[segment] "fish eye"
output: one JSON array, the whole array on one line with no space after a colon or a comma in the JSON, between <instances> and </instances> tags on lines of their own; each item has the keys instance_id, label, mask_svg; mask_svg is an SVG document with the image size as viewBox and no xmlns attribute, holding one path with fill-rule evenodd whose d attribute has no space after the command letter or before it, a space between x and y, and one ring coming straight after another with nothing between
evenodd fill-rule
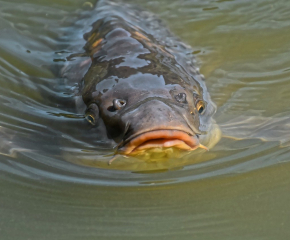
<instances>
[{"instance_id":1,"label":"fish eye","mask_svg":"<svg viewBox=\"0 0 290 240\"><path fill-rule=\"evenodd\" d=\"M98 107L96 103L92 103L88 106L88 110L87 108L85 115L85 119L92 125L95 125L97 122L99 114L99 110Z\"/></svg>"},{"instance_id":2,"label":"fish eye","mask_svg":"<svg viewBox=\"0 0 290 240\"><path fill-rule=\"evenodd\" d=\"M114 99L113 102L113 106L115 110L119 110L125 106L126 104L126 100L120 99Z\"/></svg>"},{"instance_id":3,"label":"fish eye","mask_svg":"<svg viewBox=\"0 0 290 240\"><path fill-rule=\"evenodd\" d=\"M186 98L186 94L184 93L180 93L176 95L175 98L178 102L183 103L187 103Z\"/></svg>"},{"instance_id":4,"label":"fish eye","mask_svg":"<svg viewBox=\"0 0 290 240\"><path fill-rule=\"evenodd\" d=\"M199 100L196 105L197 111L200 113L198 114L202 114L204 112L205 108L205 103L201 100Z\"/></svg>"},{"instance_id":5,"label":"fish eye","mask_svg":"<svg viewBox=\"0 0 290 240\"><path fill-rule=\"evenodd\" d=\"M93 113L87 113L85 116L86 119L90 124L95 125L95 119L93 115L91 114Z\"/></svg>"}]
</instances>

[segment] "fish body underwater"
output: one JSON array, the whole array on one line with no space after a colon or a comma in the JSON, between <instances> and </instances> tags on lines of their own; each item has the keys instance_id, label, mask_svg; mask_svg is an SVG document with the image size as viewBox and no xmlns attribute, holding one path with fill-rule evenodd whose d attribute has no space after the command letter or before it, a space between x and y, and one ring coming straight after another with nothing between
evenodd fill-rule
<instances>
[{"instance_id":1,"label":"fish body underwater","mask_svg":"<svg viewBox=\"0 0 290 240\"><path fill-rule=\"evenodd\" d=\"M177 152L181 156L199 148L208 150L219 141L221 133L213 118L217 108L211 99L205 83L205 79L196 66L192 48L181 41L178 37L174 36L157 16L141 8L127 4L123 4L105 0L98 2L94 13L95 21L92 25L92 29L83 36L86 41L81 57L88 57L80 63L79 68L86 66L86 71L79 83L79 94L86 106L85 117L92 127L96 127L102 124L108 138L113 140L115 144L115 153L127 156L168 157L175 156ZM64 68L63 75L69 75L69 68ZM74 68L75 73L78 68Z\"/></svg>"}]
</instances>

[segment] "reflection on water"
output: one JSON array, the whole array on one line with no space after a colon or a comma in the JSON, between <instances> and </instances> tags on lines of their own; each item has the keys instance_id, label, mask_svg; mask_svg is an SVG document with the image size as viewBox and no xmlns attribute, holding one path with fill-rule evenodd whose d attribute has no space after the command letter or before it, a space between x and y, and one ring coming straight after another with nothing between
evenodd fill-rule
<instances>
[{"instance_id":1,"label":"reflection on water","mask_svg":"<svg viewBox=\"0 0 290 240\"><path fill-rule=\"evenodd\" d=\"M0 239L94 239L98 237L104 239L213 239L285 239L289 232L288 223L289 183L290 97L290 75L289 42L290 6L286 0L230 1L194 1L188 0L130 1L141 5L160 15L177 35L192 45L213 100L219 106L215 118L224 132L224 138L210 151L202 154L196 153L180 159L146 162L136 159L119 158L108 166L112 149L109 141L96 138L98 130L91 130L83 118L83 113L76 111L74 93L75 83L55 76L56 68L61 68L70 54L79 51L84 44L82 37L93 20L90 14L90 4L71 0L46 1L39 2L32 0L24 3L20 1L0 2L0 172Z\"/></svg>"}]
</instances>

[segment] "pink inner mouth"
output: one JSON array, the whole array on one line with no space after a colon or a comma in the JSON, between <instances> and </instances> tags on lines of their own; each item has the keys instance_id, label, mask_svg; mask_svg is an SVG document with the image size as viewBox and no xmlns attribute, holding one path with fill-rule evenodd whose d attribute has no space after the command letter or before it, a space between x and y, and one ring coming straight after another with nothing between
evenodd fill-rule
<instances>
[{"instance_id":1,"label":"pink inner mouth","mask_svg":"<svg viewBox=\"0 0 290 240\"><path fill-rule=\"evenodd\" d=\"M146 132L137 136L128 142L125 146L120 149L121 153L126 155L135 154L143 151L148 149L157 148L168 148L173 147L184 150L190 151L194 150L198 148L203 148L207 150L207 148L199 143L197 136L191 136L184 132L179 130L157 130L153 131Z\"/></svg>"}]
</instances>

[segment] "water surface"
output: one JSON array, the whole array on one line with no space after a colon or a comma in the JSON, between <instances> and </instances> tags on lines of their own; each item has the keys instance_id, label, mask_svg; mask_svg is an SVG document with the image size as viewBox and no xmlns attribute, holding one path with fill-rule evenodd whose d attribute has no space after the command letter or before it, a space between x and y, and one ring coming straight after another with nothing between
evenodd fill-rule
<instances>
[{"instance_id":1,"label":"water surface","mask_svg":"<svg viewBox=\"0 0 290 240\"><path fill-rule=\"evenodd\" d=\"M79 50L84 43L81 35L90 29L89 24L92 20L90 5L84 1L63 0L55 1L32 1L0 1L0 216L0 235L3 239L173 239L286 239L289 235L290 140L290 31L290 3L285 0L230 1L172 0L147 1L131 0L126 2L136 3L154 12L164 19L173 32L192 46L212 97L218 108L215 119L224 131L224 136L218 144L208 152L188 157L160 162L145 163L139 160L121 159L108 166L111 150L102 140L94 138L96 133L89 131L82 114L74 108L74 94L75 84L55 75L56 69L66 63L68 55Z\"/></svg>"}]
</instances>

